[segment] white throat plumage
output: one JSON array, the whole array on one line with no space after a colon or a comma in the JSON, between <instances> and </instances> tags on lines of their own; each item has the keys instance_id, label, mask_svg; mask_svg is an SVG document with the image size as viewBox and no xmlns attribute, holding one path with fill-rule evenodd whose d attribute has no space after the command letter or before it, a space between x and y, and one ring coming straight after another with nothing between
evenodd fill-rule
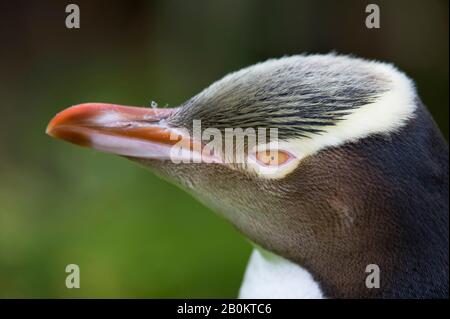
<instances>
[{"instance_id":1,"label":"white throat plumage","mask_svg":"<svg viewBox=\"0 0 450 319\"><path fill-rule=\"evenodd\" d=\"M307 270L292 262L283 258L266 251L258 247L254 249L250 258L239 293L239 298L244 299L320 299L324 298L321 290L318 284Z\"/></svg>"}]
</instances>

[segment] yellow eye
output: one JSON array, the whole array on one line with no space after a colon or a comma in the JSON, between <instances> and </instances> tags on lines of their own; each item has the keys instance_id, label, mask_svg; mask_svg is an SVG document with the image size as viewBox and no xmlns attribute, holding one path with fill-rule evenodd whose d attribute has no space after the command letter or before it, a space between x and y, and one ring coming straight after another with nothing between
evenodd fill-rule
<instances>
[{"instance_id":1,"label":"yellow eye","mask_svg":"<svg viewBox=\"0 0 450 319\"><path fill-rule=\"evenodd\" d=\"M256 153L255 156L258 162L259 162L267 166L274 166L281 165L287 162L291 157L289 153L282 151L264 150L266 151L261 151Z\"/></svg>"}]
</instances>

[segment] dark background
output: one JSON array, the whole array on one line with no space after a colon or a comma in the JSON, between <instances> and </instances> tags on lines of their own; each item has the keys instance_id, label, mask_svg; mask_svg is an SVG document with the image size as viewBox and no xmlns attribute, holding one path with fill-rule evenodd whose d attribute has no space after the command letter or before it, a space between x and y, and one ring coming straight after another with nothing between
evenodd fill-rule
<instances>
[{"instance_id":1,"label":"dark background","mask_svg":"<svg viewBox=\"0 0 450 319\"><path fill-rule=\"evenodd\" d=\"M392 62L414 79L421 97L433 114L444 135L448 139L449 86L448 75L448 1L260 1L255 0L189 1L176 0L156 1L74 1L81 9L81 29L65 29L65 1L6 1L0 0L0 297L235 297L252 246L228 224L179 189L126 160L77 147L51 139L44 134L46 124L55 113L73 104L94 101L133 105L148 105L152 99L163 105L176 106L228 72L271 58L300 53L324 53L332 51ZM76 262L81 268L81 289L68 290L65 286L65 266ZM373 2L381 8L381 29L365 28L365 6Z\"/></svg>"}]
</instances>

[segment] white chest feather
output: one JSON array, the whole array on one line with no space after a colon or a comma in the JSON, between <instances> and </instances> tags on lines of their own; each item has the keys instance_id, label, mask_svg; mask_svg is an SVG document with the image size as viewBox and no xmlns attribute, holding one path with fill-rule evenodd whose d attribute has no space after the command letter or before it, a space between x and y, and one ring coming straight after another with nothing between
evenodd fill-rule
<instances>
[{"instance_id":1,"label":"white chest feather","mask_svg":"<svg viewBox=\"0 0 450 319\"><path fill-rule=\"evenodd\" d=\"M254 298L259 299L277 299L281 298L292 299L322 299L323 295L318 284L313 278L310 273L298 265L291 262L285 259L267 252L261 253L258 249L254 249L250 258L239 293L239 298L244 299L250 299Z\"/></svg>"}]
</instances>

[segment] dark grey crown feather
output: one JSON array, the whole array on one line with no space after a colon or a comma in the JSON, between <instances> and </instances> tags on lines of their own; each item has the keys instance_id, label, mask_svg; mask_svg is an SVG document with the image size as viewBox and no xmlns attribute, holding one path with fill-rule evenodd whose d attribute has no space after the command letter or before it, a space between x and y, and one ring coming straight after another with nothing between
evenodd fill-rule
<instances>
[{"instance_id":1,"label":"dark grey crown feather","mask_svg":"<svg viewBox=\"0 0 450 319\"><path fill-rule=\"evenodd\" d=\"M231 128L278 128L278 138L285 139L310 136L326 131L327 127L332 126L359 107L376 101L382 94L390 89L390 79L373 67L374 62L370 62L360 59L329 54L329 55L295 56L269 60L227 75L184 103L169 121L173 125L190 128L193 120L201 120L202 128L212 127L220 129Z\"/></svg>"}]
</instances>

